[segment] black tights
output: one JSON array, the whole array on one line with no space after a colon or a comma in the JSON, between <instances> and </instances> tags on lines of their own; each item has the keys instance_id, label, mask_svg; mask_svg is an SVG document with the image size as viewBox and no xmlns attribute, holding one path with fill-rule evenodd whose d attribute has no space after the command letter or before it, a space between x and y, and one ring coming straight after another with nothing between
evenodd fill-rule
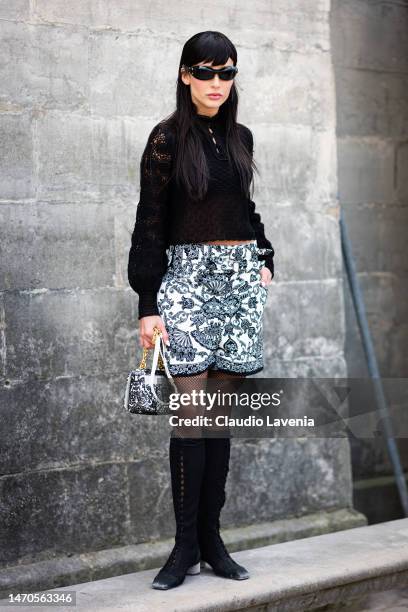
<instances>
[{"instance_id":1,"label":"black tights","mask_svg":"<svg viewBox=\"0 0 408 612\"><path fill-rule=\"evenodd\" d=\"M215 393L218 389L221 394L231 392L237 389L237 383L245 379L245 374L238 374L216 370L207 370L203 372L195 375L173 377L175 383L177 387L179 394L186 394L184 403L179 402L179 407L175 413L179 418L193 418L199 416L207 416L212 418L212 426L207 428L195 425L181 424L175 427L172 433L172 437L196 438L205 437L207 431L207 435L229 436L229 427L215 426L215 417L219 415L224 415L229 417L231 413L231 407L225 399L223 405L216 401L210 410L206 410L206 404L201 402L199 396L196 396L196 400L190 395L194 390L198 393L201 391L206 392L208 387L210 393ZM217 381L208 385L208 380L213 381L213 379L218 379Z\"/></svg>"}]
</instances>

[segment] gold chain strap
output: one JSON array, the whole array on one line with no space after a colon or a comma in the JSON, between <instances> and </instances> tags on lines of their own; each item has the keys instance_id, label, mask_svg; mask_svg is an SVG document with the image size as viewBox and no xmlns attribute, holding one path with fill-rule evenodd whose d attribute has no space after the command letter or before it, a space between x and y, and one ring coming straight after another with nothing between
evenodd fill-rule
<instances>
[{"instance_id":1,"label":"gold chain strap","mask_svg":"<svg viewBox=\"0 0 408 612\"><path fill-rule=\"evenodd\" d=\"M146 369L147 365L147 363L148 351L151 350L143 346L143 354L140 363L139 368L142 369ZM154 328L152 340L153 344L155 344L157 336L163 335L160 329L156 326ZM164 365L161 354L159 352L158 361L158 369L160 369L165 370Z\"/></svg>"}]
</instances>

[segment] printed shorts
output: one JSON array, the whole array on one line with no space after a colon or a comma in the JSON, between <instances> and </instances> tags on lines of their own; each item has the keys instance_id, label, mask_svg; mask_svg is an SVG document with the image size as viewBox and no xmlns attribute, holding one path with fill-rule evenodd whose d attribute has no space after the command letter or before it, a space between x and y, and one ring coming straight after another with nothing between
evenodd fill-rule
<instances>
[{"instance_id":1,"label":"printed shorts","mask_svg":"<svg viewBox=\"0 0 408 612\"><path fill-rule=\"evenodd\" d=\"M185 376L196 374L211 369L244 374L253 374L263 369L263 314L269 288L261 285L260 269L265 262L258 259L258 254L267 254L272 250L258 248L254 242L235 245L215 245L202 243L170 245L167 251L169 264L163 278L157 297L158 308L169 336L170 346L164 348L170 374Z\"/></svg>"}]
</instances>

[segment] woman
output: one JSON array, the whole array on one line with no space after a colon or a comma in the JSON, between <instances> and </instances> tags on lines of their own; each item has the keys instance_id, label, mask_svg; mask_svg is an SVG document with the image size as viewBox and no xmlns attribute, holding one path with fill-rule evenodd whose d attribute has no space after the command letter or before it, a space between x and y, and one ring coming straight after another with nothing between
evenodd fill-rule
<instances>
[{"instance_id":1,"label":"woman","mask_svg":"<svg viewBox=\"0 0 408 612\"><path fill-rule=\"evenodd\" d=\"M140 346L153 349L152 336L155 325L163 332L168 366L180 393L204 389L209 378L240 379L263 369L262 318L269 285L274 275L273 247L264 234L264 227L250 197L250 186L256 165L253 160L253 136L248 128L236 122L238 98L234 80L237 73L237 51L231 41L220 32L207 31L195 35L186 42L181 55L177 85L177 108L169 117L156 125L150 133L141 161L141 188L128 264L129 285L139 294ZM177 528L173 550L152 584L153 588L166 589L179 586L187 574L200 573L200 563L207 562L216 574L228 578L241 580L249 577L248 571L233 560L226 549L219 532L219 516L225 501L225 486L229 467L230 437L197 436L197 429L183 426L170 436L169 453L173 502ZM191 404L179 407L177 414L181 417L203 414L204 408Z\"/></svg>"}]
</instances>

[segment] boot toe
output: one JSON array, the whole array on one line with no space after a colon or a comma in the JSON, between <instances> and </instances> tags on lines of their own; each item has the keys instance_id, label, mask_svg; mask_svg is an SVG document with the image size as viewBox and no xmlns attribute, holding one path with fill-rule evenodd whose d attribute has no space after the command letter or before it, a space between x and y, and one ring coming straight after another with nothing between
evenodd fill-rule
<instances>
[{"instance_id":1,"label":"boot toe","mask_svg":"<svg viewBox=\"0 0 408 612\"><path fill-rule=\"evenodd\" d=\"M152 588L160 590L165 590L173 588L179 586L184 580L184 576L177 576L168 572L164 571L160 571L153 580L152 584Z\"/></svg>"},{"instance_id":2,"label":"boot toe","mask_svg":"<svg viewBox=\"0 0 408 612\"><path fill-rule=\"evenodd\" d=\"M241 580L248 579L250 576L248 571L242 566L232 568L224 569L219 567L213 568L214 573L220 576L231 579L237 580Z\"/></svg>"},{"instance_id":3,"label":"boot toe","mask_svg":"<svg viewBox=\"0 0 408 612\"><path fill-rule=\"evenodd\" d=\"M241 580L248 579L250 576L249 572L242 566L240 566L233 572L232 573L231 578L238 580Z\"/></svg>"},{"instance_id":4,"label":"boot toe","mask_svg":"<svg viewBox=\"0 0 408 612\"><path fill-rule=\"evenodd\" d=\"M203 567L204 562L208 564L216 575L226 578L237 580L241 580L248 579L250 575L247 569L237 563L229 556L222 559L218 558L211 559L207 558L201 562Z\"/></svg>"}]
</instances>

